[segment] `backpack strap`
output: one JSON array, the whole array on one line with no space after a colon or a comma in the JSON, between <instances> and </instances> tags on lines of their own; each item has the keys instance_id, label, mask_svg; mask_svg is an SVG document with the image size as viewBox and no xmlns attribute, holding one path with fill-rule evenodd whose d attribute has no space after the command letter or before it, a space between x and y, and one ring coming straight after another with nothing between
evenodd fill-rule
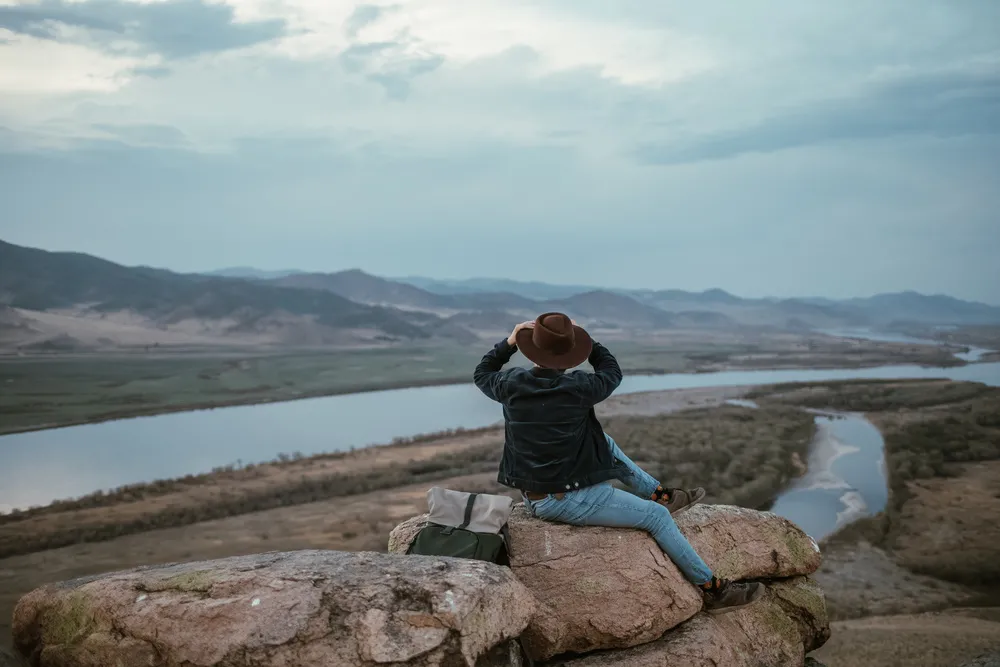
<instances>
[{"instance_id":1,"label":"backpack strap","mask_svg":"<svg viewBox=\"0 0 1000 667\"><path fill-rule=\"evenodd\" d=\"M522 659L523 658L525 667L536 667L536 663L531 657L525 648L523 640L519 636L516 641L520 650Z\"/></svg>"},{"instance_id":2,"label":"backpack strap","mask_svg":"<svg viewBox=\"0 0 1000 667\"><path fill-rule=\"evenodd\" d=\"M511 555L510 535L509 530L509 524L505 523L500 529L500 533L502 537L507 551L508 557Z\"/></svg>"},{"instance_id":3,"label":"backpack strap","mask_svg":"<svg viewBox=\"0 0 1000 667\"><path fill-rule=\"evenodd\" d=\"M471 522L473 510L476 498L479 494L475 493L471 493L466 505L463 523L459 527L459 529L466 529Z\"/></svg>"}]
</instances>

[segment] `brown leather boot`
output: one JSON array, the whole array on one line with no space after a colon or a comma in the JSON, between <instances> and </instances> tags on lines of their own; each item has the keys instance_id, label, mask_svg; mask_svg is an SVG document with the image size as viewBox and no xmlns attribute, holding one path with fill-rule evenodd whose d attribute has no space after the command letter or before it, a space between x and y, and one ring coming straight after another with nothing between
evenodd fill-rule
<instances>
[{"instance_id":1,"label":"brown leather boot","mask_svg":"<svg viewBox=\"0 0 1000 667\"><path fill-rule=\"evenodd\" d=\"M715 615L727 613L748 605L762 597L765 591L764 584L757 582L735 582L714 577L709 588L701 587L705 611L710 614Z\"/></svg>"},{"instance_id":2,"label":"brown leather boot","mask_svg":"<svg viewBox=\"0 0 1000 667\"><path fill-rule=\"evenodd\" d=\"M654 501L665 506L670 511L671 515L678 515L692 506L702 501L706 495L705 489L701 487L697 487L693 489L679 489L675 488L665 489L658 487L657 492L654 493Z\"/></svg>"}]
</instances>

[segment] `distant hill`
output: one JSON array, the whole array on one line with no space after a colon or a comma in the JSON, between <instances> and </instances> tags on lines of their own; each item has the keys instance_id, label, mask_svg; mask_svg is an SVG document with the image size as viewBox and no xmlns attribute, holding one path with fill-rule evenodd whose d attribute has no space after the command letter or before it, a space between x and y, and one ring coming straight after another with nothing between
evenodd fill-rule
<instances>
[{"instance_id":1,"label":"distant hill","mask_svg":"<svg viewBox=\"0 0 1000 667\"><path fill-rule=\"evenodd\" d=\"M519 316L504 310L483 310L479 311L469 311L457 313L448 318L449 322L456 324L466 329L488 332L509 332L516 325L525 320L526 316Z\"/></svg>"},{"instance_id":2,"label":"distant hill","mask_svg":"<svg viewBox=\"0 0 1000 667\"><path fill-rule=\"evenodd\" d=\"M884 293L865 298L849 299L844 304L857 307L870 313L877 318L880 323L901 322L920 324L991 324L1000 322L1000 307L982 303L966 301L945 295L926 295L911 291L894 293Z\"/></svg>"},{"instance_id":3,"label":"distant hill","mask_svg":"<svg viewBox=\"0 0 1000 667\"><path fill-rule=\"evenodd\" d=\"M721 313L702 310L696 310L692 311L681 311L673 314L673 327L695 330L704 329L732 329L738 327L739 323L731 317Z\"/></svg>"},{"instance_id":4,"label":"distant hill","mask_svg":"<svg viewBox=\"0 0 1000 667\"><path fill-rule=\"evenodd\" d=\"M714 288L700 292L692 292L674 289L658 290L628 290L623 292L644 302L669 310L682 310L689 306L740 304L755 300L738 297L718 288Z\"/></svg>"},{"instance_id":5,"label":"distant hill","mask_svg":"<svg viewBox=\"0 0 1000 667\"><path fill-rule=\"evenodd\" d=\"M643 304L628 296L607 291L596 290L557 300L552 300L540 303L540 308L549 311L561 311L578 320L586 319L598 326L608 326L621 325L628 328L640 328L661 329L671 327L674 323L674 316L655 307Z\"/></svg>"},{"instance_id":6,"label":"distant hill","mask_svg":"<svg viewBox=\"0 0 1000 667\"><path fill-rule=\"evenodd\" d=\"M534 281L521 281L506 279L482 278L473 278L461 280L441 280L412 276L393 279L397 281L410 284L431 292L444 295L466 295L486 292L515 294L525 298L538 301L560 299L600 289L594 286L555 285Z\"/></svg>"},{"instance_id":7,"label":"distant hill","mask_svg":"<svg viewBox=\"0 0 1000 667\"><path fill-rule=\"evenodd\" d=\"M273 285L328 291L360 303L393 305L420 308L436 308L445 307L448 302L447 298L408 284L389 280L366 273L358 269L353 269L335 273L307 273L284 276L268 281Z\"/></svg>"},{"instance_id":8,"label":"distant hill","mask_svg":"<svg viewBox=\"0 0 1000 667\"><path fill-rule=\"evenodd\" d=\"M621 330L623 335L662 330L711 331L783 330L800 332L867 328L889 330L893 327L1000 324L1000 307L943 296L904 292L843 300L820 298L744 298L718 288L698 292L673 289L607 289L501 279L446 281L418 278L389 279L353 269L331 273L308 273L296 270L266 271L241 266L203 274L178 274L162 269L124 266L82 253L51 252L0 242L0 347L26 350L71 351L123 346L275 345L366 345L421 340L476 344L544 311L564 311L586 327Z\"/></svg>"},{"instance_id":9,"label":"distant hill","mask_svg":"<svg viewBox=\"0 0 1000 667\"><path fill-rule=\"evenodd\" d=\"M541 282L482 278L462 280L437 280L410 276L398 279L429 291L445 294L461 294L470 301L478 292L500 290L542 302L562 303L578 295L595 292L608 293L630 297L639 303L671 313L715 313L723 317L711 320L713 326L723 327L729 324L798 330L819 329L835 327L885 327L908 324L971 325L1000 323L1000 307L982 303L967 301L944 295L924 295L913 291L879 294L870 297L839 300L819 297L781 298L743 298L718 288L697 292L674 289L602 289L579 285L554 285ZM672 325L681 326L687 323L675 318Z\"/></svg>"},{"instance_id":10,"label":"distant hill","mask_svg":"<svg viewBox=\"0 0 1000 667\"><path fill-rule=\"evenodd\" d=\"M107 323L110 316L128 320L128 326L169 331L188 331L200 337L254 337L271 342L330 343L359 339L392 338L425 339L432 336L427 327L414 324L403 311L360 304L330 292L284 287L240 279L178 274L158 269L127 267L85 254L52 252L22 247L0 241L0 304L7 306L5 320L12 320L11 309L57 313L60 317L95 318Z\"/></svg>"},{"instance_id":11,"label":"distant hill","mask_svg":"<svg viewBox=\"0 0 1000 667\"><path fill-rule=\"evenodd\" d=\"M271 284L294 287L326 290L360 303L388 305L404 308L455 310L532 309L537 307L537 301L513 293L497 292L476 292L465 294L438 294L407 283L375 276L357 269L327 274L317 273L290 275L271 280Z\"/></svg>"},{"instance_id":12,"label":"distant hill","mask_svg":"<svg viewBox=\"0 0 1000 667\"><path fill-rule=\"evenodd\" d=\"M305 273L304 271L294 270L263 270L250 267L230 267L201 273L203 275L218 277L225 277L251 279L267 280Z\"/></svg>"}]
</instances>

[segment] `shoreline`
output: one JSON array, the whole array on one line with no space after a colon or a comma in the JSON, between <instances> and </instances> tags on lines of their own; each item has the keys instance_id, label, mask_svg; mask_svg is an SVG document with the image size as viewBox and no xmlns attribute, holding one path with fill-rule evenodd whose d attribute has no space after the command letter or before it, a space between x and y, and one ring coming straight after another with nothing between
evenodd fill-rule
<instances>
[{"instance_id":1,"label":"shoreline","mask_svg":"<svg viewBox=\"0 0 1000 667\"><path fill-rule=\"evenodd\" d=\"M321 463L335 463L365 457L392 456L419 450L436 442L483 438L498 438L502 443L503 431L502 418L495 423L473 428L457 427L393 438L389 441L376 443L357 448L318 453L297 458L286 452L281 452L273 459L247 462L240 466L232 464L183 476L145 480L110 489L97 489L79 496L56 499L47 504L0 513L0 525L54 511L63 511L95 498L113 502L115 495L169 492L170 487L202 484L233 477L242 471L247 472L268 468L293 468ZM741 386L720 386L639 391L610 398L598 407L599 417L603 420L619 417L653 417L719 406L732 398L737 398L754 389L756 385Z\"/></svg>"},{"instance_id":2,"label":"shoreline","mask_svg":"<svg viewBox=\"0 0 1000 667\"><path fill-rule=\"evenodd\" d=\"M0 440L5 436L105 423L109 422L189 412L199 412L225 408L275 404L321 398L414 389L472 384L467 374L433 379L364 384L349 388L307 391L291 396L280 396L226 399L182 404L120 410L81 419L71 419L19 427L5 427L0 424ZM657 368L625 368L622 373L627 376L648 377L662 375L702 375L714 373L744 371L816 370L814 371L865 369L899 365L943 369L961 367L984 362L971 362L954 357L954 362L946 365L914 362L895 362L890 360L868 363L764 365L760 366L728 363L709 368L701 367L682 371Z\"/></svg>"}]
</instances>

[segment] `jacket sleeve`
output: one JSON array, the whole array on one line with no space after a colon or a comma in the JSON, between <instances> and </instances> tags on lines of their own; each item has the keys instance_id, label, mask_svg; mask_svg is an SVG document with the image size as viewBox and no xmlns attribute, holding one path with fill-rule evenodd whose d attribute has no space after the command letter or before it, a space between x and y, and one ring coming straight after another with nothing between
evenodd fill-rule
<instances>
[{"instance_id":1,"label":"jacket sleeve","mask_svg":"<svg viewBox=\"0 0 1000 667\"><path fill-rule=\"evenodd\" d=\"M594 341L592 351L588 360L594 369L593 373L580 372L581 382L581 391L585 404L592 406L605 400L616 390L621 383L623 375L617 360L609 350L601 344Z\"/></svg>"},{"instance_id":2,"label":"jacket sleeve","mask_svg":"<svg viewBox=\"0 0 1000 667\"><path fill-rule=\"evenodd\" d=\"M474 370L474 383L488 398L501 403L504 399L503 385L504 375L501 371L502 367L508 362L517 350L517 346L512 346L504 339L487 352Z\"/></svg>"}]
</instances>

